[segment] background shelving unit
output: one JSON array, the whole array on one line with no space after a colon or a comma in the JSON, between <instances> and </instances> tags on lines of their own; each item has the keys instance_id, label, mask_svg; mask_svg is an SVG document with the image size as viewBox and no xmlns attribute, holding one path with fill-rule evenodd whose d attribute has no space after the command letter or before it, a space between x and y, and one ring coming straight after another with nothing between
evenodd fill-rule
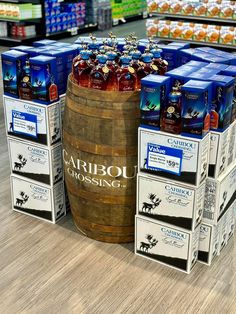
<instances>
[{"instance_id":1,"label":"background shelving unit","mask_svg":"<svg viewBox=\"0 0 236 314\"><path fill-rule=\"evenodd\" d=\"M7 22L8 34L7 36L0 36L0 44L4 45L9 46L15 45L16 43L21 44L19 43L25 44L30 43L35 40L38 40L44 37L45 37L45 23L44 18L43 5L44 1L42 0L0 0L0 3L19 4L25 4L29 3L41 5L42 15L42 17L38 18L19 19L0 17L0 22ZM12 24L10 23L24 23L24 25L35 25L36 33L35 35L25 36L12 36L10 33L10 28Z\"/></svg>"},{"instance_id":2,"label":"background shelving unit","mask_svg":"<svg viewBox=\"0 0 236 314\"><path fill-rule=\"evenodd\" d=\"M205 24L211 27L213 26L230 27L235 27L235 35L236 33L236 19L232 17L225 18L220 16L214 17L209 16L205 15L184 14L183 12L175 12L177 13L165 12L161 13L161 12L150 11L148 15L152 18L155 18L159 20L164 20L176 22L192 23L201 24ZM206 45L214 47L223 48L231 50L236 50L236 46L233 42L229 44L224 43L220 42L198 41L193 39L175 38L170 36L168 37L162 37L156 36L163 41L175 41L188 42L193 45ZM186 4L188 1L179 1ZM151 2L155 1L149 1L149 6L151 6ZM236 0L234 3L236 9ZM203 1L197 1L200 3ZM235 37L234 40L235 43Z\"/></svg>"}]
</instances>

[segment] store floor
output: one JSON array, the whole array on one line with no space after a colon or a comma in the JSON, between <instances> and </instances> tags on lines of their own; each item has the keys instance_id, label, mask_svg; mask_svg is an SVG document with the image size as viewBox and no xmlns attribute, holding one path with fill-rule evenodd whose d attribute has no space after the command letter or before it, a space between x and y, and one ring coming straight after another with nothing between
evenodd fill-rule
<instances>
[{"instance_id":1,"label":"store floor","mask_svg":"<svg viewBox=\"0 0 236 314\"><path fill-rule=\"evenodd\" d=\"M133 255L133 244L119 245L101 243L90 239L77 232L70 215L66 217L56 226L12 211L10 200L9 166L1 97L0 118L0 152L1 156L0 169L0 198L1 202L0 213L0 313L6 314L21 313L102 313L155 313L159 314L170 313L236 313L236 250L235 241L231 241L220 257L209 267L198 264L190 276ZM132 31L136 31L140 37L145 37L144 21L139 21L114 28L114 32L120 37ZM75 38L62 40L73 42ZM2 83L0 83L0 94L2 94ZM1 51L8 49L0 47Z\"/></svg>"}]
</instances>

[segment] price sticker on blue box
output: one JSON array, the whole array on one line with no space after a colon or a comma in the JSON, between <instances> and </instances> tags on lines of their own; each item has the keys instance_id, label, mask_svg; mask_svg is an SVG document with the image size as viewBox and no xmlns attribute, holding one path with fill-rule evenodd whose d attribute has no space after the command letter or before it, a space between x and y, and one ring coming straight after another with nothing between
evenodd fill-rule
<instances>
[{"instance_id":1,"label":"price sticker on blue box","mask_svg":"<svg viewBox=\"0 0 236 314\"><path fill-rule=\"evenodd\" d=\"M147 169L153 170L157 170L171 173L180 176L181 172L182 165L183 151L179 149L172 148L160 145L152 144L153 143L148 143L147 150Z\"/></svg>"},{"instance_id":2,"label":"price sticker on blue box","mask_svg":"<svg viewBox=\"0 0 236 314\"><path fill-rule=\"evenodd\" d=\"M14 133L24 134L33 137L37 138L37 116L35 115L17 111L13 110L12 113L12 129Z\"/></svg>"}]
</instances>

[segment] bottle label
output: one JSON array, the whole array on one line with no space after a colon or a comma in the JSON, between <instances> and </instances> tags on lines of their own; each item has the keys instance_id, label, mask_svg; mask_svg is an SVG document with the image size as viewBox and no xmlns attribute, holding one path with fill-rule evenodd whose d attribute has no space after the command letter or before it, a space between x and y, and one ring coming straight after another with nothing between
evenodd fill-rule
<instances>
[{"instance_id":1,"label":"bottle label","mask_svg":"<svg viewBox=\"0 0 236 314\"><path fill-rule=\"evenodd\" d=\"M133 67L129 66L128 69L131 74L135 73L135 71Z\"/></svg>"},{"instance_id":2,"label":"bottle label","mask_svg":"<svg viewBox=\"0 0 236 314\"><path fill-rule=\"evenodd\" d=\"M49 98L51 102L54 101L58 100L58 90L56 84L51 84L51 86L49 88Z\"/></svg>"}]
</instances>

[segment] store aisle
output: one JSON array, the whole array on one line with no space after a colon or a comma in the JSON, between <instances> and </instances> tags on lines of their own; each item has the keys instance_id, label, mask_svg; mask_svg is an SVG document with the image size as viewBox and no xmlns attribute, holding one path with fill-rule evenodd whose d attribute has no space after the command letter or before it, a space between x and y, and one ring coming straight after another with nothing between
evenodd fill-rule
<instances>
[{"instance_id":1,"label":"store aisle","mask_svg":"<svg viewBox=\"0 0 236 314\"><path fill-rule=\"evenodd\" d=\"M134 255L133 250L133 244L118 245L101 243L85 237L80 233L76 231L70 216L65 217L57 226L12 211L10 201L9 166L1 97L0 116L0 154L1 158L0 169L0 198L1 202L0 211L0 313L8 314L17 313L83 313L87 314L96 313L162 313L219 313L226 314L235 313L236 303L236 248L232 240L223 253L214 263L211 268L198 264L190 275L186 275L179 272ZM123 36L135 30L140 38L145 36L144 21L139 21L114 28L114 33L118 36ZM73 42L75 38L62 40ZM2 82L0 88L0 94L2 94Z\"/></svg>"}]
</instances>

